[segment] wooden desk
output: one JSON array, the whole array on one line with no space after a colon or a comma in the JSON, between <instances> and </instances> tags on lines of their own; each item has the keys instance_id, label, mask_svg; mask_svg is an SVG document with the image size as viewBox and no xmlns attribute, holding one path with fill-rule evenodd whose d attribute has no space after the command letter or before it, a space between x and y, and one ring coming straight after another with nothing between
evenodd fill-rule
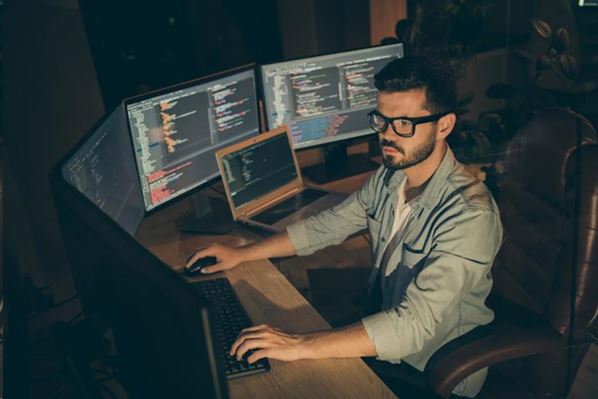
<instances>
[{"instance_id":1,"label":"wooden desk","mask_svg":"<svg viewBox=\"0 0 598 399\"><path fill-rule=\"evenodd\" d=\"M395 398L394 394L387 388L361 359L331 359L329 360L307 360L287 363L271 360L272 370L268 373L233 380L229 383L231 398ZM331 327L276 268L267 260L244 263L234 269L224 273L231 283L253 322L257 324L265 323L294 332L305 332L328 329ZM186 210L183 202L179 205L148 218L144 223L138 234L138 239L167 264L176 269L183 267L184 261L193 249L214 242L225 243L229 245L242 245L259 239L259 235L241 227L235 229L231 234L223 236L196 236L181 234L177 231L172 221ZM215 277L223 275L219 273Z\"/></svg>"}]
</instances>

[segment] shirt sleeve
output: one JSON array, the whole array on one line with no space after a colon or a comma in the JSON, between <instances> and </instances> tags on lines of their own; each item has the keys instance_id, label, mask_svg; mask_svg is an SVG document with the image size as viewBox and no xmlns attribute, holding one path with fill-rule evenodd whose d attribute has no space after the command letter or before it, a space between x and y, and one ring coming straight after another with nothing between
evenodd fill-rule
<instances>
[{"instance_id":1,"label":"shirt sleeve","mask_svg":"<svg viewBox=\"0 0 598 399\"><path fill-rule=\"evenodd\" d=\"M385 168L381 166L358 191L349 196L346 200L334 207L302 221L289 225L286 230L295 250L298 255L308 255L326 247L339 244L345 240L348 236L361 230L367 226L367 213L373 206L376 194L381 188Z\"/></svg>"},{"instance_id":2,"label":"shirt sleeve","mask_svg":"<svg viewBox=\"0 0 598 399\"><path fill-rule=\"evenodd\" d=\"M426 259L422 270L413 282L408 286L404 299L400 305L364 318L362 322L376 349L379 360L395 361L422 350L425 342L434 336L436 328L442 321L472 289L483 278L490 278L489 273L502 239L502 227L498 212L484 208L468 210L440 225L434 238L433 247Z\"/></svg>"}]
</instances>

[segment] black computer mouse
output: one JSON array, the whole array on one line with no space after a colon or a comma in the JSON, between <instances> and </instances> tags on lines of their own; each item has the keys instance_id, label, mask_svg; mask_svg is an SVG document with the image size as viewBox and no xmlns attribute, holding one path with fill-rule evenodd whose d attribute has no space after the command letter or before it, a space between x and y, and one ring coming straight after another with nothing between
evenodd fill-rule
<instances>
[{"instance_id":1,"label":"black computer mouse","mask_svg":"<svg viewBox=\"0 0 598 399\"><path fill-rule=\"evenodd\" d=\"M218 262L217 258L212 256L206 256L208 257L199 258L192 264L188 267L185 267L184 272L187 276L191 277L201 273L201 270L205 267L213 265Z\"/></svg>"}]
</instances>

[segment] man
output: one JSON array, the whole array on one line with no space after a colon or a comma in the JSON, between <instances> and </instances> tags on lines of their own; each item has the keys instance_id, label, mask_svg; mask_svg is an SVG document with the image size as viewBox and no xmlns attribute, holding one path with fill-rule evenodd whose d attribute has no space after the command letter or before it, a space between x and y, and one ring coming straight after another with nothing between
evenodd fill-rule
<instances>
[{"instance_id":1,"label":"man","mask_svg":"<svg viewBox=\"0 0 598 399\"><path fill-rule=\"evenodd\" d=\"M490 269L502 239L502 229L496 204L484 185L468 174L455 159L445 140L455 126L456 89L454 76L448 68L426 57L412 57L392 61L376 75L377 109L368 114L371 127L379 134L384 163L360 189L341 204L316 216L290 226L287 231L241 249L215 245L197 252L188 263L205 256L216 256L220 262L204 271L209 273L233 268L242 262L264 258L310 254L322 248L340 243L350 235L367 227L371 236L374 266L369 285L369 296L374 312L356 323L343 328L305 334L292 334L262 324L243 331L230 350L239 359L250 350L255 350L248 358L249 363L265 357L287 361L322 358L376 357L378 361L403 362L422 372L432 354L446 342L494 319L493 313L484 303L492 284ZM456 389L454 393L471 397L477 394L486 377L486 369L465 379Z\"/></svg>"}]
</instances>

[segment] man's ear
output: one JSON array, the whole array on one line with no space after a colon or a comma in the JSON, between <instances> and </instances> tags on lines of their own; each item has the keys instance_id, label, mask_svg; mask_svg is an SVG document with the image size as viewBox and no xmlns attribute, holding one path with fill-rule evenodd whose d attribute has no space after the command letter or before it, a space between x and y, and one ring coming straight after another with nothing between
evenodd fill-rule
<instances>
[{"instance_id":1,"label":"man's ear","mask_svg":"<svg viewBox=\"0 0 598 399\"><path fill-rule=\"evenodd\" d=\"M438 120L438 126L437 139L445 139L453 130L455 126L456 122L456 115L452 112L445 115Z\"/></svg>"}]
</instances>

